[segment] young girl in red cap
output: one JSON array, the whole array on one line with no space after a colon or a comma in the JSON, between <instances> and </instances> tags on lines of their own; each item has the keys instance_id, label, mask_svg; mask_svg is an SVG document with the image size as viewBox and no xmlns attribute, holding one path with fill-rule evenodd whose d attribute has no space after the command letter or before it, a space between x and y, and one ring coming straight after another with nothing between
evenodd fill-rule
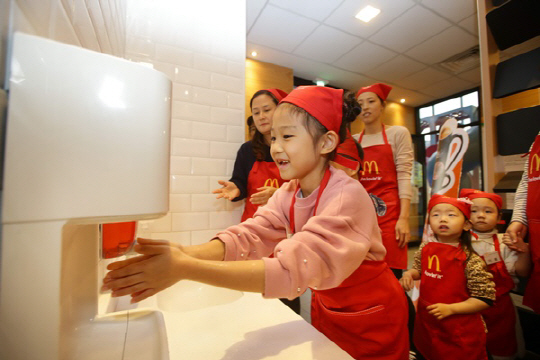
<instances>
[{"instance_id":1,"label":"young girl in red cap","mask_svg":"<svg viewBox=\"0 0 540 360\"><path fill-rule=\"evenodd\" d=\"M516 335L516 312L509 292L514 288L518 281L516 275L524 277L528 276L531 265L530 254L528 250L528 245L521 240L517 245L525 250L521 252L514 251L507 247L503 239L503 234L498 234L496 226L501 218L502 199L499 195L472 189L462 189L459 197L466 197L472 201L471 210L471 221L475 235L472 240L473 249L482 257L486 263L495 283L496 293L495 305L481 312L488 330L487 337L487 348L495 360L515 359L518 349Z\"/></svg>"},{"instance_id":2,"label":"young girl in red cap","mask_svg":"<svg viewBox=\"0 0 540 360\"><path fill-rule=\"evenodd\" d=\"M495 290L491 275L485 268L485 263L473 250L471 244L470 201L436 194L430 200L428 207L429 223L438 241L423 243L415 255L413 268L405 272L400 282L406 291L412 288L414 280L421 280L421 285L413 337L417 350L428 360L455 359L480 360L488 359L486 348L486 329L479 312L491 306L495 298Z\"/></svg>"},{"instance_id":3,"label":"young girl in red cap","mask_svg":"<svg viewBox=\"0 0 540 360\"><path fill-rule=\"evenodd\" d=\"M382 243L372 202L361 184L343 172L328 165L346 132L346 123L352 121L358 113L354 96L343 99L343 90L312 86L296 88L281 101L274 115L271 152L283 179L289 180L270 199L267 205L258 209L254 217L218 233L212 241L202 245L183 247L164 241L141 240L135 248L142 256L109 265L110 271L104 280L104 289L113 289L113 296L130 295L135 303L183 279L187 279L242 291L261 292L265 298L297 298L309 287L312 291L312 325L357 359L408 359L407 308L404 292L383 259L386 252Z\"/></svg>"},{"instance_id":4,"label":"young girl in red cap","mask_svg":"<svg viewBox=\"0 0 540 360\"><path fill-rule=\"evenodd\" d=\"M412 139L408 130L402 126L386 126L382 120L387 98L392 88L387 84L377 83L360 89L356 95L358 101L362 108L360 118L364 124L364 129L361 134L355 136L364 150L364 167L359 180L373 199L376 205L379 225L382 231L383 242L387 250L386 261L398 279L407 267L407 244L410 239L409 218L410 201L412 196L411 178L413 163Z\"/></svg>"}]
</instances>

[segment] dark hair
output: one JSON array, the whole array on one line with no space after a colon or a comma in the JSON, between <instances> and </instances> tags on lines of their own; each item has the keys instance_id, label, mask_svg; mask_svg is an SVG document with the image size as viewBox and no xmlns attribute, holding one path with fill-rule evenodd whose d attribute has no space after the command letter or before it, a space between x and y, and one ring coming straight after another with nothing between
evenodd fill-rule
<instances>
[{"instance_id":1,"label":"dark hair","mask_svg":"<svg viewBox=\"0 0 540 360\"><path fill-rule=\"evenodd\" d=\"M469 230L463 230L460 237L460 242L462 249L464 249L468 250L467 258L466 258L465 262L467 263L473 253L476 254L476 252L472 246L472 238L471 231Z\"/></svg>"},{"instance_id":2,"label":"dark hair","mask_svg":"<svg viewBox=\"0 0 540 360\"><path fill-rule=\"evenodd\" d=\"M246 121L247 126L250 127L254 125L254 121L252 116L249 116Z\"/></svg>"},{"instance_id":3,"label":"dark hair","mask_svg":"<svg viewBox=\"0 0 540 360\"><path fill-rule=\"evenodd\" d=\"M264 161L266 152L265 150L268 145L264 142L264 135L255 128L254 134L251 140L252 142L252 146L256 159L260 161ZM270 96L275 104L277 105L279 102L275 96L271 92L267 90L258 90L252 97L250 101L250 109L252 109L252 104L255 98L262 95L266 95ZM253 117L251 117L251 118L253 122Z\"/></svg>"},{"instance_id":4,"label":"dark hair","mask_svg":"<svg viewBox=\"0 0 540 360\"><path fill-rule=\"evenodd\" d=\"M361 108L354 95L352 92L344 92L343 99L343 112L341 125L339 131L339 143L343 142L347 136L347 132L351 124L361 112ZM328 129L306 111L300 107L287 103L281 103L279 107L285 107L287 111L294 115L295 114L302 116L305 125L313 138L313 143L316 144L321 137L328 132ZM360 144L356 141L360 157L363 159L363 151ZM328 160L334 160L336 149L328 155Z\"/></svg>"}]
</instances>

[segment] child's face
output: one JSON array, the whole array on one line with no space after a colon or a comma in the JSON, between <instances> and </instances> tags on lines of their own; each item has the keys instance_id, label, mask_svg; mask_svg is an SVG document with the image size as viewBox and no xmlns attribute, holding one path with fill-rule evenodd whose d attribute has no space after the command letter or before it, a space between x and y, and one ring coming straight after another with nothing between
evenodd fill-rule
<instances>
[{"instance_id":1,"label":"child's face","mask_svg":"<svg viewBox=\"0 0 540 360\"><path fill-rule=\"evenodd\" d=\"M252 105L252 115L256 129L263 134L269 134L272 126L273 114L277 106L271 96L264 94L258 96L253 100Z\"/></svg>"},{"instance_id":2,"label":"child's face","mask_svg":"<svg viewBox=\"0 0 540 360\"><path fill-rule=\"evenodd\" d=\"M471 222L475 231L482 232L488 232L493 230L496 226L500 218L498 208L492 200L485 198L477 198L472 200L473 204L471 207Z\"/></svg>"},{"instance_id":3,"label":"child's face","mask_svg":"<svg viewBox=\"0 0 540 360\"><path fill-rule=\"evenodd\" d=\"M279 107L274 114L274 119L271 134L271 154L279 169L281 178L285 180L298 179L302 180L310 175L317 166L321 158L317 144L314 144L312 135L308 131L300 114L291 114L290 112Z\"/></svg>"},{"instance_id":4,"label":"child's face","mask_svg":"<svg viewBox=\"0 0 540 360\"><path fill-rule=\"evenodd\" d=\"M429 223L433 231L441 242L457 240L461 234L463 230L470 230L471 224L459 209L451 204L442 203L434 206L429 213Z\"/></svg>"}]
</instances>

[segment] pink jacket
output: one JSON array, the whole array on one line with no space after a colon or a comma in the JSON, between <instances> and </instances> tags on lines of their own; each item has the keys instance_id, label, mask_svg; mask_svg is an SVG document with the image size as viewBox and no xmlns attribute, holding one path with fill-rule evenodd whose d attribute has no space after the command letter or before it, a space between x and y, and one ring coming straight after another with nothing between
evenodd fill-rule
<instances>
[{"instance_id":1,"label":"pink jacket","mask_svg":"<svg viewBox=\"0 0 540 360\"><path fill-rule=\"evenodd\" d=\"M320 290L333 288L339 285L356 270L364 260L383 260L386 253L381 237L373 204L368 194L359 182L349 177L343 171L332 168L329 182L320 199L316 216L312 216L319 189L317 189L305 199L297 197L295 205L295 221L296 232L287 240L287 230L289 226L289 210L297 179L284 184L274 194L266 205L259 208L252 218L218 233L217 237L225 244L225 261L263 259L265 266L265 298L287 298L292 299L299 296L309 287ZM275 257L269 258L270 253Z\"/></svg>"}]
</instances>

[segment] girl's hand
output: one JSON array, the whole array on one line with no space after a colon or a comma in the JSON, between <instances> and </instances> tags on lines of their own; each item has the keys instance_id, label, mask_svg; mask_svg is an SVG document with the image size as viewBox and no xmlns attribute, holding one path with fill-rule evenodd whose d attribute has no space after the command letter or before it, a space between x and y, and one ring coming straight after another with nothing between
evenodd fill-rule
<instances>
[{"instance_id":1,"label":"girl's hand","mask_svg":"<svg viewBox=\"0 0 540 360\"><path fill-rule=\"evenodd\" d=\"M255 205L265 205L268 201L270 197L274 194L277 189L277 188L269 186L265 186L257 189L259 191L250 197L250 202Z\"/></svg>"},{"instance_id":2,"label":"girl's hand","mask_svg":"<svg viewBox=\"0 0 540 360\"><path fill-rule=\"evenodd\" d=\"M147 298L169 287L186 276L184 267L191 258L182 251L180 246L164 241L154 241L146 239L139 239L138 244L134 247L135 251L143 255L137 257L113 263L106 267L111 271L105 276L102 290L112 290L112 297L128 295L132 296L132 303L138 302Z\"/></svg>"},{"instance_id":3,"label":"girl's hand","mask_svg":"<svg viewBox=\"0 0 540 360\"><path fill-rule=\"evenodd\" d=\"M240 191L236 185L232 182L219 180L218 183L223 186L221 187L223 188L216 189L211 192L218 195L215 199L225 198L232 201L234 199L240 195Z\"/></svg>"},{"instance_id":4,"label":"girl's hand","mask_svg":"<svg viewBox=\"0 0 540 360\"><path fill-rule=\"evenodd\" d=\"M508 233L504 233L502 242L506 245L512 250L522 253L528 252L529 248L527 243L526 243L519 237L516 238L516 241L512 241L510 236Z\"/></svg>"},{"instance_id":5,"label":"girl's hand","mask_svg":"<svg viewBox=\"0 0 540 360\"><path fill-rule=\"evenodd\" d=\"M403 218L399 217L395 227L396 241L398 241L399 248L403 248L410 240L410 230L408 220L407 218Z\"/></svg>"},{"instance_id":6,"label":"girl's hand","mask_svg":"<svg viewBox=\"0 0 540 360\"><path fill-rule=\"evenodd\" d=\"M525 237L528 229L526 225L516 221L513 221L508 227L506 231L510 239L510 243L506 244L510 249L520 252L519 248L518 243L523 243L523 240ZM520 249L523 249L522 245Z\"/></svg>"},{"instance_id":7,"label":"girl's hand","mask_svg":"<svg viewBox=\"0 0 540 360\"><path fill-rule=\"evenodd\" d=\"M439 320L443 319L453 314L452 308L450 304L437 303L437 304L430 305L426 308L430 311L428 312L433 315Z\"/></svg>"},{"instance_id":8,"label":"girl's hand","mask_svg":"<svg viewBox=\"0 0 540 360\"><path fill-rule=\"evenodd\" d=\"M407 272L405 272L399 280L399 281L401 285L405 291L409 291L413 288L414 284L414 281L411 275Z\"/></svg>"}]
</instances>

